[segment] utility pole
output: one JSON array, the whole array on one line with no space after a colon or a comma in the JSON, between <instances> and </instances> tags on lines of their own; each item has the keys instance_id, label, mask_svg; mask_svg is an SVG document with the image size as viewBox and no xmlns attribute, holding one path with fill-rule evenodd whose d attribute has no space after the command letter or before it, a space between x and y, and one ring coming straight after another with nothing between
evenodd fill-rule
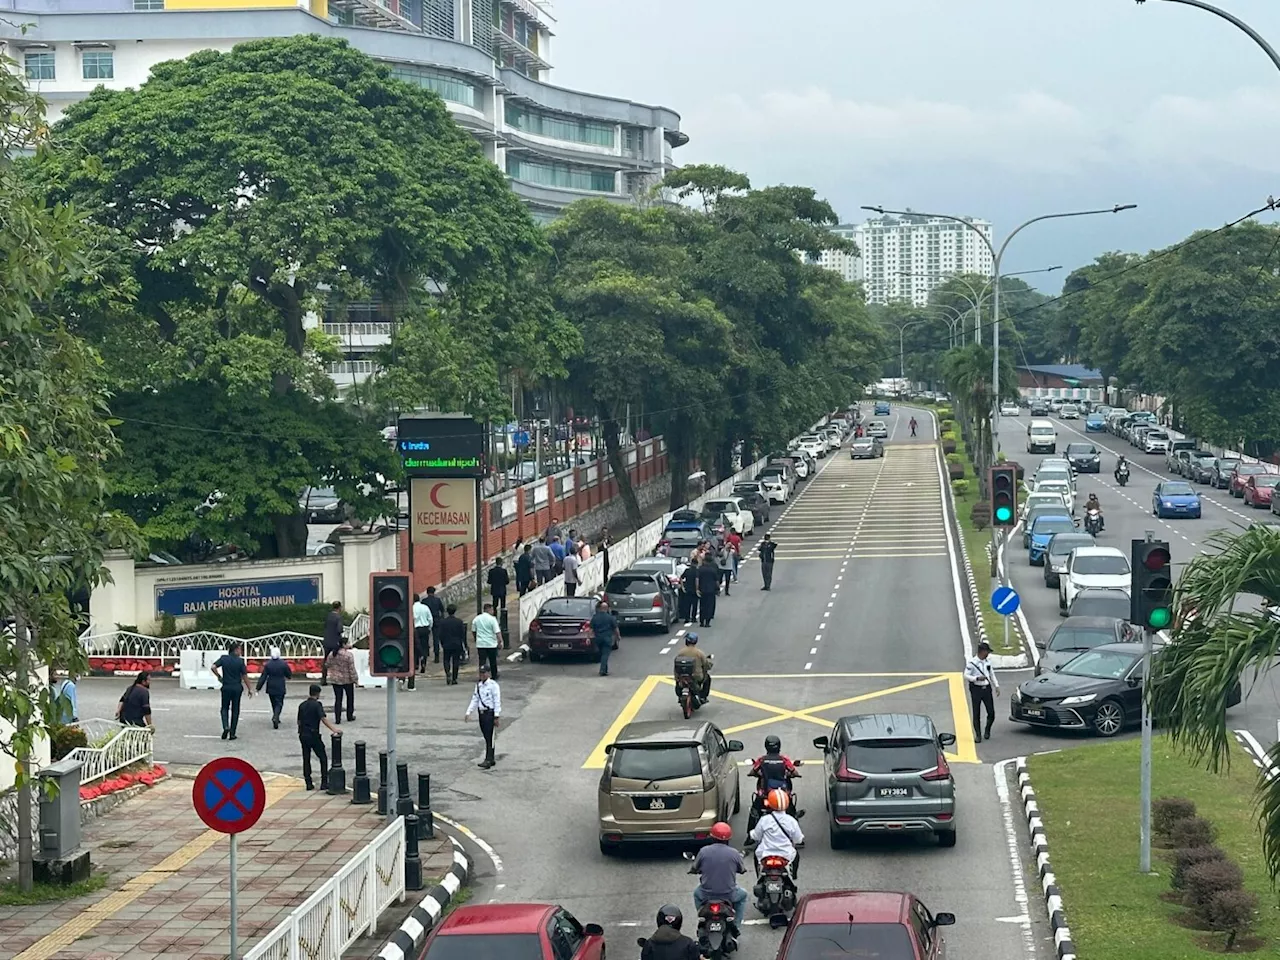
<instances>
[{"instance_id":1,"label":"utility pole","mask_svg":"<svg viewBox=\"0 0 1280 960\"><path fill-rule=\"evenodd\" d=\"M1150 625L1143 625L1143 680L1141 724L1140 795L1140 872L1146 874L1151 873L1151 804L1152 782L1152 721L1146 687L1150 677L1155 631ZM1145 533L1146 543L1154 541L1154 531L1148 529Z\"/></svg>"}]
</instances>

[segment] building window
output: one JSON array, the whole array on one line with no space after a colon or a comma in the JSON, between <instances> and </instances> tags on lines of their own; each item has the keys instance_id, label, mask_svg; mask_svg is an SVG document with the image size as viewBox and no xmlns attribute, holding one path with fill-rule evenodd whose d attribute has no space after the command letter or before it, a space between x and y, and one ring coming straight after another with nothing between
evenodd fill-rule
<instances>
[{"instance_id":1,"label":"building window","mask_svg":"<svg viewBox=\"0 0 1280 960\"><path fill-rule=\"evenodd\" d=\"M392 76L407 83L431 90L445 100L478 109L479 95L476 86L458 77L438 73L407 65L395 64L390 67Z\"/></svg>"},{"instance_id":2,"label":"building window","mask_svg":"<svg viewBox=\"0 0 1280 960\"><path fill-rule=\"evenodd\" d=\"M531 109L507 100L505 108L505 118L508 125L515 129L534 135L560 140L609 147L615 146L615 128L614 124L575 118Z\"/></svg>"},{"instance_id":3,"label":"building window","mask_svg":"<svg viewBox=\"0 0 1280 960\"><path fill-rule=\"evenodd\" d=\"M515 179L553 187L605 193L615 193L615 175L613 171L561 163L529 161L507 156L507 174Z\"/></svg>"},{"instance_id":4,"label":"building window","mask_svg":"<svg viewBox=\"0 0 1280 960\"><path fill-rule=\"evenodd\" d=\"M105 80L114 78L114 54L110 51L87 51L82 54L82 75L84 80Z\"/></svg>"},{"instance_id":5,"label":"building window","mask_svg":"<svg viewBox=\"0 0 1280 960\"><path fill-rule=\"evenodd\" d=\"M643 156L644 140L644 129L636 127L623 127L623 154L630 157L639 157Z\"/></svg>"},{"instance_id":6,"label":"building window","mask_svg":"<svg viewBox=\"0 0 1280 960\"><path fill-rule=\"evenodd\" d=\"M161 11L165 9L165 0L133 0L133 9L136 11Z\"/></svg>"},{"instance_id":7,"label":"building window","mask_svg":"<svg viewBox=\"0 0 1280 960\"><path fill-rule=\"evenodd\" d=\"M55 54L51 52L42 52L40 53L27 53L24 58L25 74L27 80L56 80L55 59Z\"/></svg>"}]
</instances>

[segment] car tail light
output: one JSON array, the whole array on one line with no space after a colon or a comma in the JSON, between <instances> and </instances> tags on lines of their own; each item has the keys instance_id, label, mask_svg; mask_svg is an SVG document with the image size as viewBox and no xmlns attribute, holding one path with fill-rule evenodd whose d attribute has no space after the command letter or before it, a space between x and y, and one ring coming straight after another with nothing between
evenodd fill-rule
<instances>
[{"instance_id":1,"label":"car tail light","mask_svg":"<svg viewBox=\"0 0 1280 960\"><path fill-rule=\"evenodd\" d=\"M530 631L536 633L541 632L542 628L542 625L539 620L535 619L530 624Z\"/></svg>"},{"instance_id":2,"label":"car tail light","mask_svg":"<svg viewBox=\"0 0 1280 960\"><path fill-rule=\"evenodd\" d=\"M694 840L703 840L707 839L711 836L708 831L697 831L694 835Z\"/></svg>"},{"instance_id":3,"label":"car tail light","mask_svg":"<svg viewBox=\"0 0 1280 960\"><path fill-rule=\"evenodd\" d=\"M651 606L654 609L659 609L663 607L663 600L660 594L655 596Z\"/></svg>"},{"instance_id":4,"label":"car tail light","mask_svg":"<svg viewBox=\"0 0 1280 960\"><path fill-rule=\"evenodd\" d=\"M866 776L858 772L849 769L846 759L842 756L841 760L835 775L837 780L844 782L862 782L866 780Z\"/></svg>"},{"instance_id":5,"label":"car tail light","mask_svg":"<svg viewBox=\"0 0 1280 960\"><path fill-rule=\"evenodd\" d=\"M671 542L668 538L664 538L659 541L659 546L669 546Z\"/></svg>"},{"instance_id":6,"label":"car tail light","mask_svg":"<svg viewBox=\"0 0 1280 960\"><path fill-rule=\"evenodd\" d=\"M585 621L585 620L580 623L579 630L583 634L591 632L591 626L590 621Z\"/></svg>"},{"instance_id":7,"label":"car tail light","mask_svg":"<svg viewBox=\"0 0 1280 960\"><path fill-rule=\"evenodd\" d=\"M948 764L945 759L944 755L940 752L938 756L938 765L931 771L922 774L922 779L928 781L939 781L949 779L951 776Z\"/></svg>"},{"instance_id":8,"label":"car tail light","mask_svg":"<svg viewBox=\"0 0 1280 960\"><path fill-rule=\"evenodd\" d=\"M768 869L781 869L786 867L788 862L787 858L779 856L766 856L762 861L763 868Z\"/></svg>"},{"instance_id":9,"label":"car tail light","mask_svg":"<svg viewBox=\"0 0 1280 960\"><path fill-rule=\"evenodd\" d=\"M947 821L952 820L953 814L949 813L940 813L935 815L939 821Z\"/></svg>"}]
</instances>

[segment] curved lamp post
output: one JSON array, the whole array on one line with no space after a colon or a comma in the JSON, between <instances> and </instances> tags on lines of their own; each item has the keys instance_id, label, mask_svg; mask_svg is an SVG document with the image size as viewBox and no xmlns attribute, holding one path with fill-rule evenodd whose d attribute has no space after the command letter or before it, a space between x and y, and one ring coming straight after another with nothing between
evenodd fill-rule
<instances>
[{"instance_id":1,"label":"curved lamp post","mask_svg":"<svg viewBox=\"0 0 1280 960\"><path fill-rule=\"evenodd\" d=\"M1228 12L1202 0L1157 0L1157 2L1164 2L1177 3L1198 8L1227 21L1249 36L1268 56L1276 67L1280 70L1280 54L1255 30L1242 20ZM1139 5L1143 5L1147 0L1134 0Z\"/></svg>"}]
</instances>

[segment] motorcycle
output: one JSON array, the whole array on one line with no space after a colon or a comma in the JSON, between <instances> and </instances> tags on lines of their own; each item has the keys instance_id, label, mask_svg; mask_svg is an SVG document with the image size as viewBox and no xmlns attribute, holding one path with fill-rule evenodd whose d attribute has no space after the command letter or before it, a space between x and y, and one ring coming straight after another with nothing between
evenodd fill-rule
<instances>
[{"instance_id":1,"label":"motorcycle","mask_svg":"<svg viewBox=\"0 0 1280 960\"><path fill-rule=\"evenodd\" d=\"M756 776L757 782L749 813L747 828L748 835L754 829L765 808L764 804L768 791L762 777ZM798 809L798 801L795 791L794 782L790 782L786 788L789 798L787 811L798 820L804 816L804 811ZM798 768L803 765L803 761L794 761L794 766ZM798 772L793 775L793 779L802 775Z\"/></svg>"},{"instance_id":2,"label":"motorcycle","mask_svg":"<svg viewBox=\"0 0 1280 960\"><path fill-rule=\"evenodd\" d=\"M677 700L680 704L685 719L690 719L694 711L698 710L706 701L694 676L696 661L690 657L677 657L674 662L674 683Z\"/></svg>"},{"instance_id":3,"label":"motorcycle","mask_svg":"<svg viewBox=\"0 0 1280 960\"><path fill-rule=\"evenodd\" d=\"M710 899L699 909L696 939L703 956L707 960L720 960L738 950L737 937L739 932L734 917L734 908L732 902L726 899ZM693 854L686 851L683 855L686 860L693 861L697 858ZM698 871L694 866L688 872L696 875Z\"/></svg>"},{"instance_id":4,"label":"motorcycle","mask_svg":"<svg viewBox=\"0 0 1280 960\"><path fill-rule=\"evenodd\" d=\"M1118 468L1115 472L1115 478L1118 484L1122 487L1126 485L1129 478L1129 472L1127 468Z\"/></svg>"},{"instance_id":5,"label":"motorcycle","mask_svg":"<svg viewBox=\"0 0 1280 960\"><path fill-rule=\"evenodd\" d=\"M769 919L770 927L776 928L787 925L789 913L794 909L797 898L797 889L791 874L790 863L786 857L778 855L764 856L760 863L760 874L753 891L756 897L756 909Z\"/></svg>"},{"instance_id":6,"label":"motorcycle","mask_svg":"<svg viewBox=\"0 0 1280 960\"><path fill-rule=\"evenodd\" d=\"M1100 511L1096 509L1091 509L1087 511L1085 523L1086 532L1096 538L1099 534L1102 528L1102 517Z\"/></svg>"}]
</instances>

